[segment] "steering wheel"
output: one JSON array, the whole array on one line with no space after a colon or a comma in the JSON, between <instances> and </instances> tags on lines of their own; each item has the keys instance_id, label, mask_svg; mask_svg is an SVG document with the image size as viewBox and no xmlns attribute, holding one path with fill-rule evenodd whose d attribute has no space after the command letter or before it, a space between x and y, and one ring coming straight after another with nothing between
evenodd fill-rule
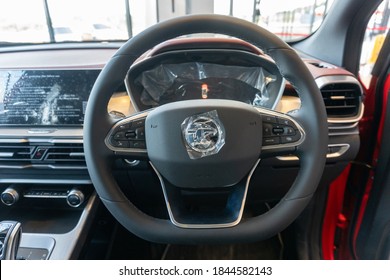
<instances>
[{"instance_id":1,"label":"steering wheel","mask_svg":"<svg viewBox=\"0 0 390 280\"><path fill-rule=\"evenodd\" d=\"M117 220L126 228L137 236L153 242L190 244L203 243L249 242L268 238L276 234L292 223L308 204L320 180L325 164L328 138L326 113L320 92L307 68L294 50L270 32L249 22L232 17L217 15L195 15L177 18L156 24L127 41L106 64L93 87L86 110L84 126L84 146L87 165L91 179L101 200ZM223 100L202 100L182 101L163 105L153 110L141 112L119 121L113 120L107 112L107 105L112 94L124 80L131 65L146 51L166 40L193 33L212 33L233 36L253 44L273 58L281 74L296 90L301 100L301 108L289 115L235 101ZM262 157L288 154L297 156L300 160L300 170L290 189L276 205L263 215L242 219L250 178ZM112 162L122 156L146 157L160 180L170 219L155 218L139 210L122 192L112 174ZM222 192L226 201L223 208L210 205L204 210L189 211L181 194L190 192L205 195Z\"/></svg>"}]
</instances>

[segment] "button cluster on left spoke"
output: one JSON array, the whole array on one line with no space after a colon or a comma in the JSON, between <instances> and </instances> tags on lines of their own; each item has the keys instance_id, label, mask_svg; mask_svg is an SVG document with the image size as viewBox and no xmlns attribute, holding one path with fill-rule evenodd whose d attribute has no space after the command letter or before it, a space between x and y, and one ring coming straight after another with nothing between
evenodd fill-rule
<instances>
[{"instance_id":1,"label":"button cluster on left spoke","mask_svg":"<svg viewBox=\"0 0 390 280\"><path fill-rule=\"evenodd\" d=\"M110 138L110 144L115 148L146 149L145 132L145 118L129 121L125 123L117 125L112 132Z\"/></svg>"}]
</instances>

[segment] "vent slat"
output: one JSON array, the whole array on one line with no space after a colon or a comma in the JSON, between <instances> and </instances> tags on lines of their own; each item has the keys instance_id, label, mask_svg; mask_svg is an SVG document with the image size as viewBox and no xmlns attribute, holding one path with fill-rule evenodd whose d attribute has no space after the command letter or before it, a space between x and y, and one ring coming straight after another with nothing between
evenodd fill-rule
<instances>
[{"instance_id":1,"label":"vent slat","mask_svg":"<svg viewBox=\"0 0 390 280\"><path fill-rule=\"evenodd\" d=\"M361 100L361 92L359 87L357 84L349 83L333 83L326 85L320 89L322 94L328 117L335 118L346 118L355 116L358 114Z\"/></svg>"},{"instance_id":2,"label":"vent slat","mask_svg":"<svg viewBox=\"0 0 390 280\"><path fill-rule=\"evenodd\" d=\"M2 166L8 166L12 168L27 166L34 166L38 168L47 166L49 169L54 167L71 169L73 168L78 169L86 167L84 152L82 143L62 144L51 144L47 145L43 144L33 145L29 143L12 144L2 143L0 146L0 161Z\"/></svg>"}]
</instances>

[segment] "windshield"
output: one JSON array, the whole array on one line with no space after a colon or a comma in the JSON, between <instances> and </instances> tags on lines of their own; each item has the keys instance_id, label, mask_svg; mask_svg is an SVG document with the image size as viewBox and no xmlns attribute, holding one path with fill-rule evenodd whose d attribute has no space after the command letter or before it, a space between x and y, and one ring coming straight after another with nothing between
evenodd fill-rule
<instances>
[{"instance_id":1,"label":"windshield","mask_svg":"<svg viewBox=\"0 0 390 280\"><path fill-rule=\"evenodd\" d=\"M315 31L321 24L333 0L191 0L111 0L107 1L81 0L1 0L0 7L2 14L0 21L0 42L5 43L39 43L75 41L109 41L126 40L150 26L158 22L171 18L188 14L217 14L230 15L250 21L266 28L286 41L291 41L305 38Z\"/></svg>"}]
</instances>

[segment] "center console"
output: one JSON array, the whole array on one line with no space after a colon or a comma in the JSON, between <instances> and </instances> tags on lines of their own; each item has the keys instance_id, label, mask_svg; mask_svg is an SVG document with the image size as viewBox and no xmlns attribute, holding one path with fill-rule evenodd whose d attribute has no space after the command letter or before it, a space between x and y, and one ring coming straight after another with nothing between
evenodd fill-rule
<instances>
[{"instance_id":1,"label":"center console","mask_svg":"<svg viewBox=\"0 0 390 280\"><path fill-rule=\"evenodd\" d=\"M47 70L0 70L0 77L0 220L12 220L20 222L22 226L22 235L19 249L16 258L21 259L71 259L77 257L97 205L96 195L88 174L84 158L82 135L82 124L89 94L100 70L96 69L51 69Z\"/></svg>"}]
</instances>

